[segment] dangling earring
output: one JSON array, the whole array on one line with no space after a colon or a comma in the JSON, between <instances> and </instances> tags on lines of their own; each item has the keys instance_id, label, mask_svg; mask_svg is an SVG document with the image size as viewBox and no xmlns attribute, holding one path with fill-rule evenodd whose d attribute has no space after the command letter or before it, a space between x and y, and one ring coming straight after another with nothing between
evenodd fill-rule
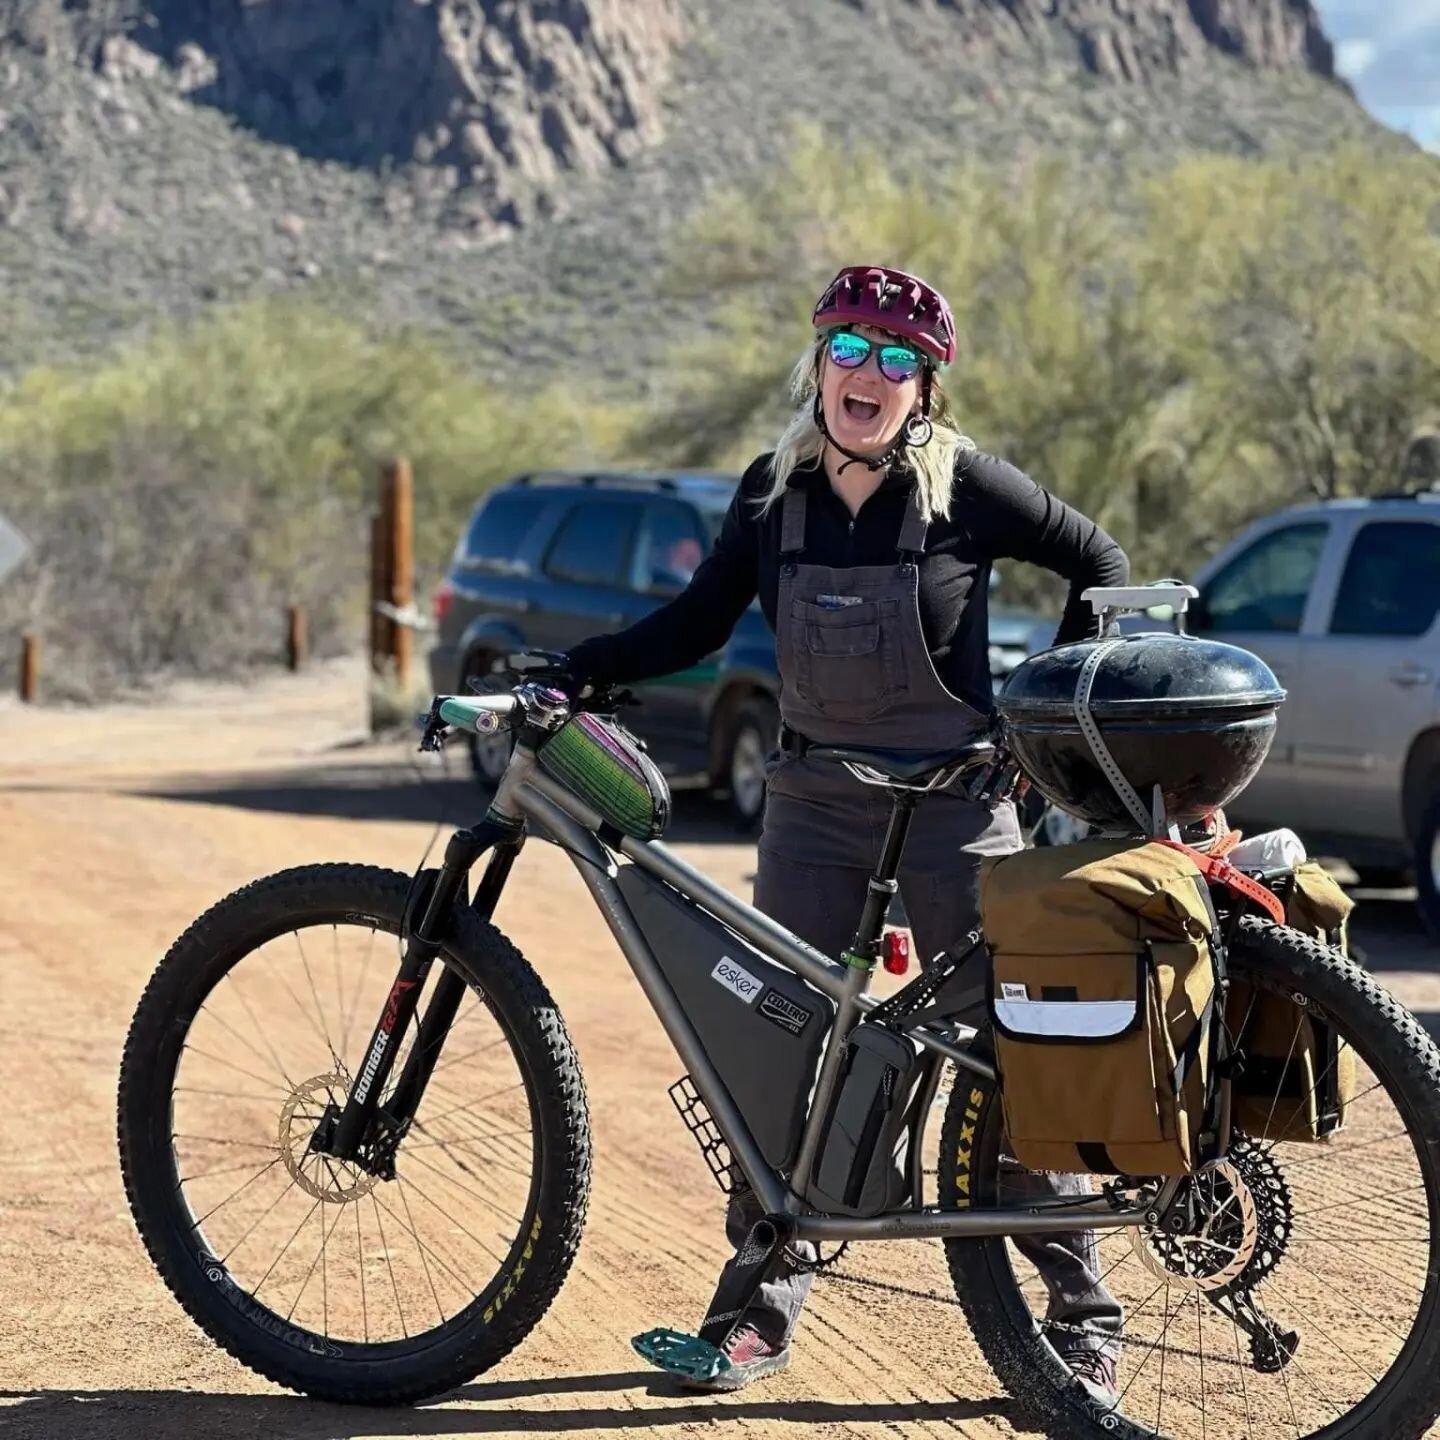
<instances>
[{"instance_id":1,"label":"dangling earring","mask_svg":"<svg viewBox=\"0 0 1440 1440\"><path fill-rule=\"evenodd\" d=\"M926 415L913 414L907 419L904 429L904 437L906 445L913 448L922 448L929 443L933 435L933 424Z\"/></svg>"}]
</instances>

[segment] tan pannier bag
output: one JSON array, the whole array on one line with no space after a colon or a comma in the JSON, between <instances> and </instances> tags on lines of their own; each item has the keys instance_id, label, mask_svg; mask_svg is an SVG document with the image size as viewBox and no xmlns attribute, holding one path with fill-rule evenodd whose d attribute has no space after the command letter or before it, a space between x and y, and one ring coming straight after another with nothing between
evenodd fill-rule
<instances>
[{"instance_id":1,"label":"tan pannier bag","mask_svg":"<svg viewBox=\"0 0 1440 1440\"><path fill-rule=\"evenodd\" d=\"M1318 862L1308 861L1295 868L1292 887L1286 902L1287 924L1332 946L1348 953L1348 920L1356 904Z\"/></svg>"},{"instance_id":2,"label":"tan pannier bag","mask_svg":"<svg viewBox=\"0 0 1440 1440\"><path fill-rule=\"evenodd\" d=\"M1227 1022L1232 1043L1243 1059L1233 1084L1232 1125L1252 1137L1305 1143L1327 1139L1343 1127L1356 1090L1355 1052L1327 1024L1301 1009L1286 997L1235 982L1227 1000ZM1317 862L1297 866L1286 902L1286 920L1291 927L1344 951L1348 919L1355 904Z\"/></svg>"},{"instance_id":3,"label":"tan pannier bag","mask_svg":"<svg viewBox=\"0 0 1440 1440\"><path fill-rule=\"evenodd\" d=\"M1024 851L985 863L981 881L982 920L992 959L991 1007L1010 1153L1030 1169L1147 1175L1186 1174L1218 1152L1212 1088L1219 1028L1215 1023L1219 978L1212 938L1215 920L1206 883L1190 857L1165 845L1128 841L1095 841Z\"/></svg>"}]
</instances>

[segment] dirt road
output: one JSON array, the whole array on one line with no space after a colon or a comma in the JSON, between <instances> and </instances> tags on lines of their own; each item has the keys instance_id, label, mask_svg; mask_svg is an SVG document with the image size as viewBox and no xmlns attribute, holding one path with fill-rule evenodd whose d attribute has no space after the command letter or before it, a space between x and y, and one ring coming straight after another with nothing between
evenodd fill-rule
<instances>
[{"instance_id":1,"label":"dirt road","mask_svg":"<svg viewBox=\"0 0 1440 1440\"><path fill-rule=\"evenodd\" d=\"M948 1291L938 1245L873 1246L846 1264L850 1276L880 1278L915 1295L832 1281L816 1287L788 1374L729 1401L680 1396L633 1357L628 1337L655 1324L694 1325L723 1254L719 1195L663 1093L680 1069L566 858L549 847L530 845L496 919L544 975L565 1014L586 1070L598 1161L589 1223L577 1266L555 1308L520 1352L445 1402L412 1412L357 1411L316 1405L275 1390L214 1349L173 1302L140 1249L120 1186L112 1131L118 1058L131 1011L154 962L196 914L245 880L286 866L327 859L363 860L412 871L443 807L452 823L468 817L469 783L416 774L407 747L360 744L362 675L348 663L245 687L191 687L157 705L56 712L0 708L0 966L6 1003L0 1026L0 1155L0 1434L61 1440L206 1440L546 1433L573 1435L964 1435L977 1440L1029 1432L980 1360L954 1306L926 1296ZM1375 900L1360 936L1372 968L1427 1020L1440 1021L1440 962L1401 901ZM732 886L746 891L754 857L705 802L681 799L675 835L681 853Z\"/></svg>"}]
</instances>

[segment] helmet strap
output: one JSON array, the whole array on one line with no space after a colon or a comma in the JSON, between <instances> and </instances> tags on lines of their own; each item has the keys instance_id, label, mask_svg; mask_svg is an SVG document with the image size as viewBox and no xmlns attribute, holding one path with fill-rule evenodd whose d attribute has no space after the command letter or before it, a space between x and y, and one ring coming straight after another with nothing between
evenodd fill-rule
<instances>
[{"instance_id":1,"label":"helmet strap","mask_svg":"<svg viewBox=\"0 0 1440 1440\"><path fill-rule=\"evenodd\" d=\"M826 423L819 394L817 392L813 404L813 414L815 422L823 437L830 445L848 458L846 464L842 465L837 473L841 473L852 464L862 464L872 471L884 469L907 443L908 423L879 455L870 456L848 449L835 440L831 434Z\"/></svg>"}]
</instances>

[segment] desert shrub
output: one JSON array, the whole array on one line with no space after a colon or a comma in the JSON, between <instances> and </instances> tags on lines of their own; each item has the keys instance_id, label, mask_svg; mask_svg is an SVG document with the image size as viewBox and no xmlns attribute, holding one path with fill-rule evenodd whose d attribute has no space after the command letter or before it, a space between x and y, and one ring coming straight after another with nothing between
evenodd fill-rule
<instances>
[{"instance_id":1,"label":"desert shrub","mask_svg":"<svg viewBox=\"0 0 1440 1440\"><path fill-rule=\"evenodd\" d=\"M207 674L280 656L284 606L299 602L308 608L313 647L320 655L359 644L368 584L368 518L381 459L404 452L416 470L417 571L423 587L442 565L465 513L486 488L520 469L588 456L606 432L603 419L556 390L540 395L507 392L437 337L410 332L377 339L349 320L300 304L277 301L215 311L190 327L169 329L96 365L31 370L0 396L0 504L36 544L36 554L0 592L0 632L9 637L28 624L46 636L49 693L97 694L170 669Z\"/></svg>"}]
</instances>

